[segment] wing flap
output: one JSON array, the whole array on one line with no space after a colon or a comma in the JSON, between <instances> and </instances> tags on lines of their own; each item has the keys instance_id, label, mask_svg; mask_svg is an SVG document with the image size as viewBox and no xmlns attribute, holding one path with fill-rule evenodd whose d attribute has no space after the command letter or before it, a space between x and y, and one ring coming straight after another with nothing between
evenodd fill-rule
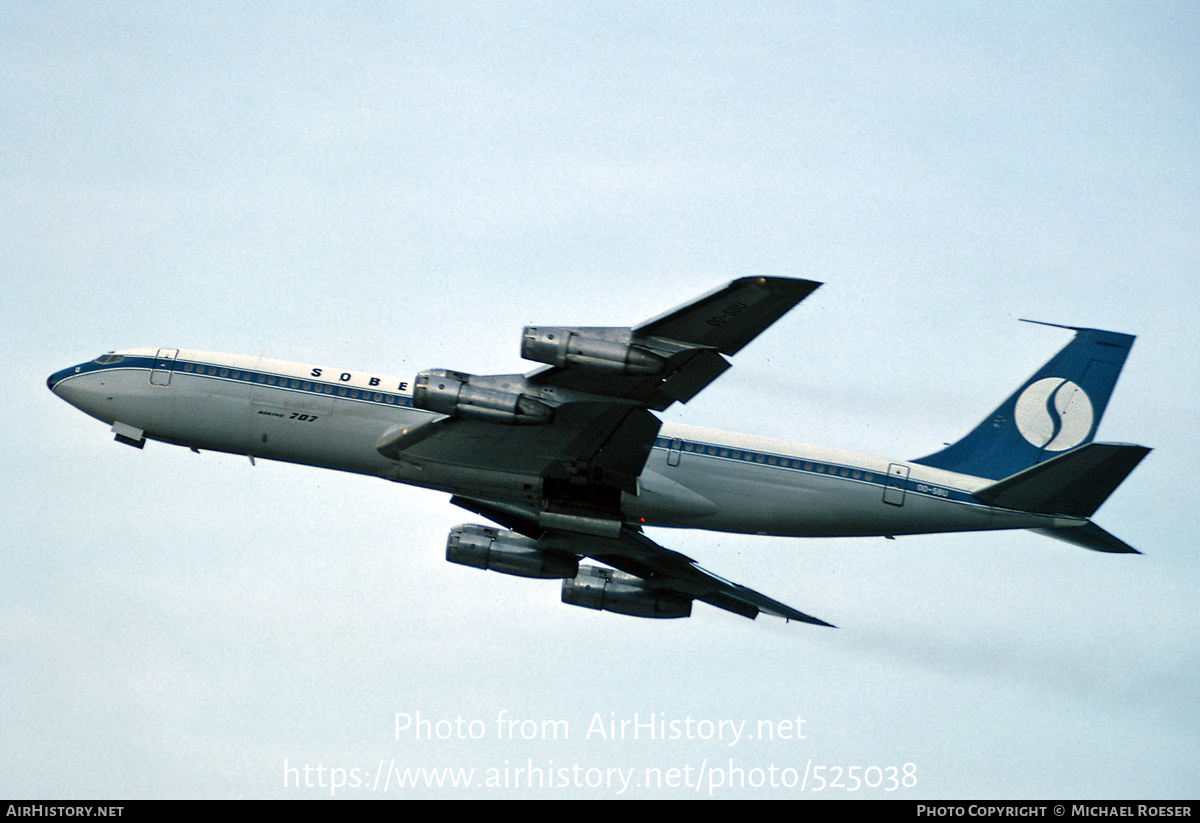
<instances>
[{"instance_id":1,"label":"wing flap","mask_svg":"<svg viewBox=\"0 0 1200 823\"><path fill-rule=\"evenodd\" d=\"M684 365L679 368L662 383L661 390L669 399L686 403L729 368L730 364L719 354L711 350L700 350Z\"/></svg>"}]
</instances>

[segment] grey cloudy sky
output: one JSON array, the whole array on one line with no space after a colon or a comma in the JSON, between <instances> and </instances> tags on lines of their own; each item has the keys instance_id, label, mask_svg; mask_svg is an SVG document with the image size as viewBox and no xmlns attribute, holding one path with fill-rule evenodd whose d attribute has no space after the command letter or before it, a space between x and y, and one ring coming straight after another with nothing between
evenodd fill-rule
<instances>
[{"instance_id":1,"label":"grey cloudy sky","mask_svg":"<svg viewBox=\"0 0 1200 823\"><path fill-rule=\"evenodd\" d=\"M1195 797L1200 723L1193 502L1200 264L1200 13L1192 3L585 3L117 4L7 2L0 11L0 250L9 395L3 415L0 529L0 795L43 797L308 797L330 788L285 789L285 764L358 769L370 784L381 765L496 769L500 787L389 790L388 796L612 797L614 787L504 788L504 770L525 766L590 770L744 768L745 785L715 788L719 797L800 797L799 788L749 785L768 770L915 766L916 787L804 794L821 797ZM516 353L523 324L632 325L735 277L755 273L807 277L827 284L735 359L735 368L669 419L911 459L963 434L1069 338L1066 331L1017 323L1021 317L1139 334L1099 436L1156 448L1096 518L1146 556L1105 557L1026 533L809 541L657 530L652 536L720 573L841 626L838 631L739 618L699 605L690 621L642 621L560 605L557 585L473 571L442 560L446 530L472 518L441 495L350 476L150 444L138 453L44 390L48 373L113 348L162 345L245 352L404 376L432 366L487 373L525 370ZM587 732L593 721L635 716L745 724L750 740L607 740ZM396 738L396 713L485 723L482 740ZM567 723L569 740L497 740L500 716ZM804 718L804 740L761 740L758 724ZM642 783L626 796L695 796ZM338 796L380 796L361 785Z\"/></svg>"}]
</instances>

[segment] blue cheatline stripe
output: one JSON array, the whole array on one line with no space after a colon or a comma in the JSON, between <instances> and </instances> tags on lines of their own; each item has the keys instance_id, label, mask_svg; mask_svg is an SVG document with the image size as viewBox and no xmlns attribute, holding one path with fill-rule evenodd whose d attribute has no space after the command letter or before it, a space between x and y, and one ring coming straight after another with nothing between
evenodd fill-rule
<instances>
[{"instance_id":1,"label":"blue cheatline stripe","mask_svg":"<svg viewBox=\"0 0 1200 823\"><path fill-rule=\"evenodd\" d=\"M271 372L234 368L224 364L190 360L175 360L173 367L160 371L170 371L173 375L234 383L256 385L286 391L391 407L412 407L411 397L403 394L377 391L369 387L365 388ZM153 357L125 355L119 362L103 364L90 361L52 375L55 384L69 378L106 370L154 371L158 360Z\"/></svg>"},{"instance_id":2,"label":"blue cheatline stripe","mask_svg":"<svg viewBox=\"0 0 1200 823\"><path fill-rule=\"evenodd\" d=\"M393 392L382 392L369 387L365 388L350 386L344 383L321 381L310 377L304 378L277 373L233 368L224 364L185 360L179 361L173 371L178 375L257 385L296 393L338 398L347 401L368 403L373 405L411 407L411 397ZM188 366L203 368L204 373L195 368L189 372Z\"/></svg>"},{"instance_id":3,"label":"blue cheatline stripe","mask_svg":"<svg viewBox=\"0 0 1200 823\"><path fill-rule=\"evenodd\" d=\"M818 477L825 477L876 486L882 489L886 486L901 488L907 493L943 500L953 500L957 502L982 505L972 494L963 490L917 481L906 477L903 487L897 486L897 479L889 479L885 473L845 464L837 464L806 458L789 457L769 452L763 452L676 438L656 437L654 448L670 452L673 442L678 440L681 444L678 452L706 458L750 463Z\"/></svg>"},{"instance_id":4,"label":"blue cheatline stripe","mask_svg":"<svg viewBox=\"0 0 1200 823\"><path fill-rule=\"evenodd\" d=\"M52 379L57 377L56 383L69 378L100 371L124 368L134 370L151 370L156 362L153 357L131 356L125 355L119 362L102 364L90 361L62 370L52 375Z\"/></svg>"}]
</instances>

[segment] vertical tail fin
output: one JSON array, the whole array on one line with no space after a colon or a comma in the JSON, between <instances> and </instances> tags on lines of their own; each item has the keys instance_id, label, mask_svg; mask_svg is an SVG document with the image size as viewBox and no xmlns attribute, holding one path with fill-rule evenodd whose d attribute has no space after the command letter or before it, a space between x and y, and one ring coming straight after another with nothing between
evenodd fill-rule
<instances>
[{"instance_id":1,"label":"vertical tail fin","mask_svg":"<svg viewBox=\"0 0 1200 823\"><path fill-rule=\"evenodd\" d=\"M943 450L913 461L928 466L997 480L1008 477L1073 448L1091 442L1133 342L1134 336L1095 329L1060 326L1077 332L1075 337L1011 396L964 438Z\"/></svg>"}]
</instances>

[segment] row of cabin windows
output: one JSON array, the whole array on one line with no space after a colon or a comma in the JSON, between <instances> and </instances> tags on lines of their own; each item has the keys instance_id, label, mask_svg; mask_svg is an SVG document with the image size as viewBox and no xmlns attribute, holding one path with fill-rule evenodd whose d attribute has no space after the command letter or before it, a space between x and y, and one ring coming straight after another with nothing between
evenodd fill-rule
<instances>
[{"instance_id":1,"label":"row of cabin windows","mask_svg":"<svg viewBox=\"0 0 1200 823\"><path fill-rule=\"evenodd\" d=\"M825 473L869 481L873 481L873 473L860 470L823 464L797 459L731 449L709 445L690 443L682 443L682 450L684 451L780 466L786 468L801 469L818 473ZM672 444L673 449L679 447Z\"/></svg>"},{"instance_id":2,"label":"row of cabin windows","mask_svg":"<svg viewBox=\"0 0 1200 823\"><path fill-rule=\"evenodd\" d=\"M329 394L335 394L334 385L316 384L310 382L259 373L255 373L210 366L194 365L188 362L184 367L184 371L210 375L237 380L253 381L262 384ZM392 404L396 403L396 396L348 388L343 386L336 389L337 396L355 399L371 400Z\"/></svg>"}]
</instances>

